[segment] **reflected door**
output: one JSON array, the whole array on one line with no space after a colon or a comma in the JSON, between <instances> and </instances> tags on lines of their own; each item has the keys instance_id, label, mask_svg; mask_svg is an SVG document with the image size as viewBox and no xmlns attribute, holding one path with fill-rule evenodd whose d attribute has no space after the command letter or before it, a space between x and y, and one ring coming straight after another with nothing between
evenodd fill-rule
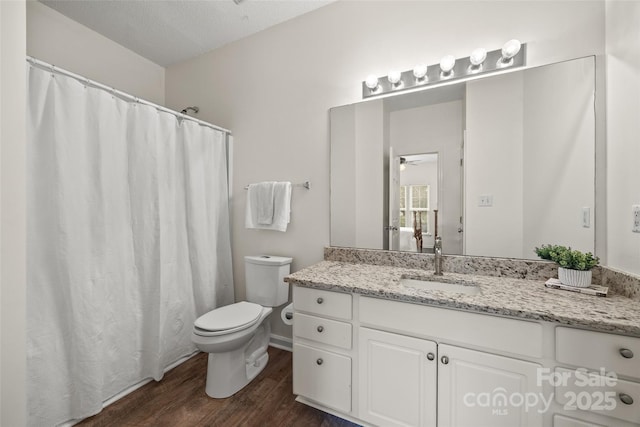
<instances>
[{"instance_id":1,"label":"reflected door","mask_svg":"<svg viewBox=\"0 0 640 427\"><path fill-rule=\"evenodd\" d=\"M387 228L389 235L389 250L400 250L400 229L399 225L400 205L399 197L400 181L400 164L401 158L394 153L393 147L389 147L389 154L390 163L389 172L389 223Z\"/></svg>"}]
</instances>

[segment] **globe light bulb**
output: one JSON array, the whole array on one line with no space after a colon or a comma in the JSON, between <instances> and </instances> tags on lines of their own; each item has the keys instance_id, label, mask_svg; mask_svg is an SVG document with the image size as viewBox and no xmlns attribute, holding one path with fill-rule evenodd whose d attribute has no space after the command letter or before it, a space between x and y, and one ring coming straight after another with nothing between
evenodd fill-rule
<instances>
[{"instance_id":1,"label":"globe light bulb","mask_svg":"<svg viewBox=\"0 0 640 427\"><path fill-rule=\"evenodd\" d=\"M513 39L506 42L502 48L502 57L504 62L507 62L517 55L521 48L521 43L518 39Z\"/></svg>"},{"instance_id":2,"label":"globe light bulb","mask_svg":"<svg viewBox=\"0 0 640 427\"><path fill-rule=\"evenodd\" d=\"M371 90L375 90L378 86L378 80L377 76L373 75L368 75L365 81L365 85Z\"/></svg>"},{"instance_id":3,"label":"globe light bulb","mask_svg":"<svg viewBox=\"0 0 640 427\"><path fill-rule=\"evenodd\" d=\"M427 66L423 64L420 64L415 66L413 70L413 74L416 79L420 80L426 77L427 73Z\"/></svg>"},{"instance_id":4,"label":"globe light bulb","mask_svg":"<svg viewBox=\"0 0 640 427\"><path fill-rule=\"evenodd\" d=\"M400 72L396 70L393 70L388 73L388 80L392 85L396 85L400 83L401 77L401 72Z\"/></svg>"},{"instance_id":5,"label":"globe light bulb","mask_svg":"<svg viewBox=\"0 0 640 427\"><path fill-rule=\"evenodd\" d=\"M472 51L470 58L469 57L471 64L475 67L480 66L485 60L487 56L487 52L486 49L482 48L478 48Z\"/></svg>"},{"instance_id":6,"label":"globe light bulb","mask_svg":"<svg viewBox=\"0 0 640 427\"><path fill-rule=\"evenodd\" d=\"M442 58L440 62L440 67L443 73L446 74L450 73L453 69L456 61L454 56L450 55L447 55Z\"/></svg>"}]
</instances>

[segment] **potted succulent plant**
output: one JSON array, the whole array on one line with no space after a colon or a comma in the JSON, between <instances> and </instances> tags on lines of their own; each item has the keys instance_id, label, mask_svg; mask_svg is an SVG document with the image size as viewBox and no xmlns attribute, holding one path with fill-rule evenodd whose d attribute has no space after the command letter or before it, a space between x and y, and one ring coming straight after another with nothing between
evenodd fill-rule
<instances>
[{"instance_id":1,"label":"potted succulent plant","mask_svg":"<svg viewBox=\"0 0 640 427\"><path fill-rule=\"evenodd\" d=\"M587 287L591 285L592 275L591 269L599 264L599 259L589 252L585 253L577 250L573 250L569 247L558 245L542 245L540 248L536 247L535 252L540 258L550 260L559 264L558 273L558 277L561 282L566 285L580 287Z\"/></svg>"}]
</instances>

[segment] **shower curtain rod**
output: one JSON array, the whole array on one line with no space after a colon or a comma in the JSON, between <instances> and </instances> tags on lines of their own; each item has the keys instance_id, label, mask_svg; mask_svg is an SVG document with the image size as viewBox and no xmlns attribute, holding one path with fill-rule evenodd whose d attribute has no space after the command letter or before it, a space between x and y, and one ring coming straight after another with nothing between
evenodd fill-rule
<instances>
[{"instance_id":1,"label":"shower curtain rod","mask_svg":"<svg viewBox=\"0 0 640 427\"><path fill-rule=\"evenodd\" d=\"M193 121L203 126L209 127L227 133L225 134L232 135L232 131L212 124L175 111L135 96L89 79L82 76L56 66L37 59L27 55L26 59L31 65L35 66L70 77L83 83L109 92L123 99L152 107L156 109L173 115L180 119Z\"/></svg>"}]
</instances>

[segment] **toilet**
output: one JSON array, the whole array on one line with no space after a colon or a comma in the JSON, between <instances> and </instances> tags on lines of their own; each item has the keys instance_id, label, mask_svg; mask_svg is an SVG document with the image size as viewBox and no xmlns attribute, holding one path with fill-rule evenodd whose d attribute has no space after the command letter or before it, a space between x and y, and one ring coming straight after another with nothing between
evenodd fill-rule
<instances>
[{"instance_id":1,"label":"toilet","mask_svg":"<svg viewBox=\"0 0 640 427\"><path fill-rule=\"evenodd\" d=\"M192 340L199 350L209 353L206 386L206 395L215 398L227 398L243 388L264 369L268 361L268 348L270 336L270 315L273 307L285 304L288 300L289 285L282 280L289 274L292 258L265 255L245 257L246 300L215 309L199 317L194 323Z\"/></svg>"}]
</instances>

